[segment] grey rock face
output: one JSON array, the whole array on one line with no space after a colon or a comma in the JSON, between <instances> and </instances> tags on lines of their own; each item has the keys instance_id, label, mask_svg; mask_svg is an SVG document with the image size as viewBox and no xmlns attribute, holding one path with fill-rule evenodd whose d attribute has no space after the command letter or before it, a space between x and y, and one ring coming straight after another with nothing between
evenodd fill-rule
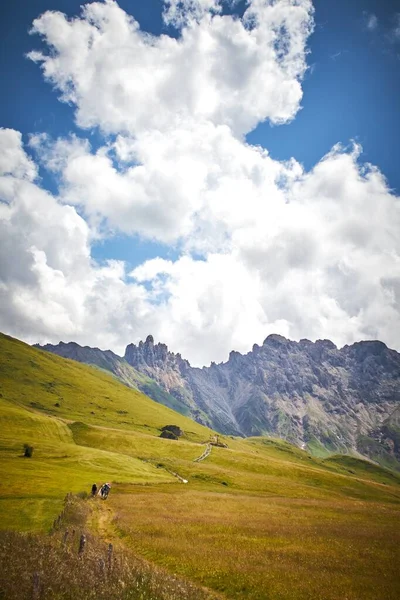
<instances>
[{"instance_id":1,"label":"grey rock face","mask_svg":"<svg viewBox=\"0 0 400 600\"><path fill-rule=\"evenodd\" d=\"M174 398L194 419L223 433L243 436L262 435L274 435L316 452L360 451L382 461L382 457L376 448L385 446L384 459L397 461L399 457L396 416L400 405L400 354L378 341L359 342L339 350L330 340L319 340L314 343L305 339L295 342L278 335L269 335L261 346L254 345L252 351L245 355L232 351L227 362L219 364L212 363L210 367L194 368L178 354L171 353L165 344L155 343L152 335L137 345L131 344L127 347L124 359L114 356L153 382L170 397ZM61 345L48 349L64 356L68 345L71 359L83 360L76 344ZM97 349L90 349L99 357ZM103 353L109 361L111 355Z\"/></svg>"},{"instance_id":2,"label":"grey rock face","mask_svg":"<svg viewBox=\"0 0 400 600\"><path fill-rule=\"evenodd\" d=\"M203 412L201 402L197 403L187 375L193 370L187 360L182 359L181 355L172 353L168 351L168 347L163 343L154 344L153 336L148 335L145 342L139 342L138 346L131 344L127 346L124 357L127 363L156 382L158 386L164 390L173 397L187 409L187 414L189 414L197 421L206 425L211 425L211 421L207 414Z\"/></svg>"}]
</instances>

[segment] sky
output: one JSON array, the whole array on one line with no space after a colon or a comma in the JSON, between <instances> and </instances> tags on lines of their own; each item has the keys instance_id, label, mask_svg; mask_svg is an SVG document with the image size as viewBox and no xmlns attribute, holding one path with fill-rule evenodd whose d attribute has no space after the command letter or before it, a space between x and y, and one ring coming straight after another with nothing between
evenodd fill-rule
<instances>
[{"instance_id":1,"label":"sky","mask_svg":"<svg viewBox=\"0 0 400 600\"><path fill-rule=\"evenodd\" d=\"M0 330L31 343L74 341L123 354L126 345L152 335L197 366L226 360L231 350L246 352L273 332L294 339L330 339L339 346L365 339L379 339L400 351L400 188L399 153L400 111L400 1L386 0L314 0L130 0L89 2L82 6L74 0L16 0L0 8L0 70L3 87L0 103Z\"/></svg>"}]
</instances>

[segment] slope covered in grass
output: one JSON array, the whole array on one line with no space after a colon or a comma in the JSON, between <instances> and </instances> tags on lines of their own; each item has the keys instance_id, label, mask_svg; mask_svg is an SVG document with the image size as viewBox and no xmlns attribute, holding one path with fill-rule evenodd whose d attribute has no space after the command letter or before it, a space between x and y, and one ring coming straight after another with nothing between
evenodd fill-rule
<instances>
[{"instance_id":1,"label":"slope covered in grass","mask_svg":"<svg viewBox=\"0 0 400 600\"><path fill-rule=\"evenodd\" d=\"M0 419L1 425L0 448L0 509L3 516L1 527L28 530L40 530L48 528L59 511L65 493L89 491L91 484L106 481L144 483L168 481L174 479L167 471L158 469L151 463L140 460L140 452L121 453L115 445L110 444L106 429L101 429L104 439L95 447L80 446L75 440L73 434L80 426L69 427L72 422L96 425L118 431L128 439L150 439L159 444L160 427L172 423L180 426L188 439L199 440L207 439L210 433L207 429L153 401L137 391L128 389L111 377L89 367L42 352L14 339L0 335ZM22 457L24 443L34 446L32 459Z\"/></svg>"},{"instance_id":2,"label":"slope covered in grass","mask_svg":"<svg viewBox=\"0 0 400 600\"><path fill-rule=\"evenodd\" d=\"M151 400L143 394L135 390L127 388L112 377L96 369L33 348L17 340L0 334L0 352L1 358L0 371L1 391L2 397L19 405L59 417L75 421L83 421L97 425L155 433L163 426L171 421L180 426L191 439L203 439L209 435L209 430L187 418Z\"/></svg>"},{"instance_id":3,"label":"slope covered in grass","mask_svg":"<svg viewBox=\"0 0 400 600\"><path fill-rule=\"evenodd\" d=\"M144 462L135 457L112 451L105 445L99 448L84 448L75 443L70 429L67 424L53 417L31 412L22 407L13 405L2 398L0 402L0 421L2 425L0 452L1 479L0 484L0 509L2 516L1 527L9 529L34 530L48 529L59 511L63 497L71 491L76 493L89 490L92 483L106 480L138 483L166 481L172 479L168 473L156 469L152 464ZM34 447L32 458L24 458L23 453L23 446L26 442Z\"/></svg>"}]
</instances>

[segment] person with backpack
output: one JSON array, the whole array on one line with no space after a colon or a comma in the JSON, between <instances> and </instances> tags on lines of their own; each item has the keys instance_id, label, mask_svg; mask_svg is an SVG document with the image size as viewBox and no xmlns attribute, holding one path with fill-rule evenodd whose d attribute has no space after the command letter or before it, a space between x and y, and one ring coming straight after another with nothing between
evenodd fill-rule
<instances>
[{"instance_id":1,"label":"person with backpack","mask_svg":"<svg viewBox=\"0 0 400 600\"><path fill-rule=\"evenodd\" d=\"M99 494L100 494L101 498L105 500L108 497L111 486L111 484L109 483L104 483L103 486L101 486Z\"/></svg>"}]
</instances>

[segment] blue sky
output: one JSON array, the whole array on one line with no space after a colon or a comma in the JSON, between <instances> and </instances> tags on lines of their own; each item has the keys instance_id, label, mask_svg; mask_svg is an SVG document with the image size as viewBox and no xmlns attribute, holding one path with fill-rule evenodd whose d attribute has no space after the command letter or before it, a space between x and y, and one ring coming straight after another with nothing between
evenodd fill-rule
<instances>
[{"instance_id":1,"label":"blue sky","mask_svg":"<svg viewBox=\"0 0 400 600\"><path fill-rule=\"evenodd\" d=\"M45 81L39 64L25 57L32 50L48 51L49 28L41 39L37 34L29 35L33 20L46 11L60 11L69 17L80 16L80 2L73 0L15 0L1 7L1 71L4 91L0 99L0 126L21 132L25 151L35 162L40 176L39 187L50 192L61 206L71 205L89 227L89 245L91 256L100 267L111 260L125 261L125 271L121 281L127 282L127 274L136 267L135 285L153 293L149 306L163 305L165 319L174 319L180 305L178 296L173 307L170 302L179 278L175 271L185 258L209 264L209 256L216 254L226 255L231 250L222 244L221 239L234 240L234 249L246 226L244 218L236 232L237 222L222 230L219 222L221 211L205 225L206 218L196 204L190 214L192 231L183 216L180 231L160 234L155 226L147 226L152 215L158 215L158 204L149 209L151 213L131 218L144 218L143 225L124 225L124 216L114 217L111 209L93 208L96 199L87 202L78 195L87 193L82 182L67 180L66 169L62 172L50 166L49 149L28 146L30 134L47 134L49 139L70 139L71 133L90 144L92 154L126 133L122 128L108 125L106 117L95 115L93 127L76 126L77 102L63 103L58 100L61 80ZM314 31L306 40L308 70L302 75L300 66L296 65L303 92L302 102L289 105L282 124L271 123L276 117L265 108L265 122L254 116L254 127L245 126L239 135L231 128L236 139L267 149L277 168L293 157L309 173L338 142L349 148L354 140L364 150L358 160L362 174L365 163L372 163L387 180L387 192L393 199L400 188L398 133L400 129L400 4L389 0L359 0L330 2L314 0ZM291 325L294 312L270 306L263 294L254 306L251 298L242 302L244 308L263 315L249 325L249 333L243 342L240 332L224 334L217 357L225 356L230 343L242 349L249 346L251 335L261 337L282 326L282 332L294 337L307 334L307 323ZM351 333L344 327L338 343L351 341L360 335L385 337L385 331L374 323L375 315L360 326L359 320L369 313L364 300L368 285L359 283L363 298L356 307L346 298L340 286L347 286L341 274L337 283L329 282L324 291L352 322ZM143 32L180 39L180 27L165 22L162 17L164 3L160 0L119 0L119 6L138 21ZM210 324L210 335L202 338L200 334L211 322L214 308L210 305L201 319L191 315L187 323L184 308L176 322L177 329L193 328L193 345L212 343L214 329ZM9 330L27 338L53 339L57 334L50 325L33 326L28 323L24 329L10 326ZM395 277L390 270L379 276L384 283L386 297L390 296L396 324L398 320ZM321 336L336 331L335 318L324 316L324 307L314 318L320 323ZM161 327L154 315L143 327L159 327L159 333L170 341L176 338L173 328ZM242 17L247 5L239 1L232 7L223 6L223 14ZM146 124L130 131L135 135L159 130L159 124L152 124L147 118ZM99 241L94 222L99 214L108 229ZM106 334L101 339L120 348L125 336ZM340 264L329 264L327 274L345 270L342 263L350 259L346 255ZM276 247L262 256L265 261L281 254L281 241ZM77 328L75 338L91 341L89 333ZM226 123L242 118L234 106ZM142 335L136 323L127 329L133 337ZM156 257L168 261L160 265L153 262L147 267L142 266ZM16 319L15 297L7 319ZM170 214L162 227L167 227L174 210L182 210L171 205ZM202 300L198 297L192 300L201 314ZM246 265L248 242L239 263ZM209 354L192 352L196 361ZM257 267L257 277L264 277L265 268ZM215 313L222 314L225 310L223 301ZM123 173L127 166L122 163L116 167ZM191 243L200 230L202 238ZM173 193L173 181L165 183ZM115 327L108 320L106 329ZM210 117L213 127L219 124ZM228 284L222 296L231 289ZM143 145L140 151L148 155ZM393 251L387 248L382 255ZM201 292L210 296L210 290Z\"/></svg>"},{"instance_id":2,"label":"blue sky","mask_svg":"<svg viewBox=\"0 0 400 600\"><path fill-rule=\"evenodd\" d=\"M346 144L352 139L359 141L363 147L365 160L379 166L393 188L400 189L399 150L396 132L400 131L399 97L400 93L400 41L390 40L390 31L395 25L396 3L400 12L400 4L392 0L368 1L353 0L349 2L340 0L336 2L315 1L316 28L309 42L310 55L308 61L312 69L306 76L303 86L304 91L303 108L294 121L286 126L272 129L267 125L261 125L248 139L267 146L277 158L286 158L293 155L310 169L337 141ZM366 28L366 14L377 16L378 26L372 31Z\"/></svg>"}]
</instances>

